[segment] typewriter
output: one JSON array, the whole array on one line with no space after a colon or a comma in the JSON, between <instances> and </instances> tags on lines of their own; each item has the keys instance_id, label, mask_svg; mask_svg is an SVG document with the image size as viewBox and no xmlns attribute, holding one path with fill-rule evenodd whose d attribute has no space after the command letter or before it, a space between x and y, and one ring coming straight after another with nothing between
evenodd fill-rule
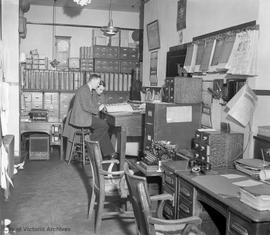
<instances>
[{"instance_id":1,"label":"typewriter","mask_svg":"<svg viewBox=\"0 0 270 235\"><path fill-rule=\"evenodd\" d=\"M159 140L161 141L153 141L150 147L146 147L146 149L144 152L144 156L142 159L142 161L148 165L158 165L159 163L159 161L164 161L172 159L175 159L176 155L176 145L171 144L169 141Z\"/></svg>"}]
</instances>

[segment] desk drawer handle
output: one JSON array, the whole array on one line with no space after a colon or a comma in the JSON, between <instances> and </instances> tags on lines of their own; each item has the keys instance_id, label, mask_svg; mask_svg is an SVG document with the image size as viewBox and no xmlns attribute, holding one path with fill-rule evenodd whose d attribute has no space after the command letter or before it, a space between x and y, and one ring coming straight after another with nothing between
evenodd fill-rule
<instances>
[{"instance_id":1,"label":"desk drawer handle","mask_svg":"<svg viewBox=\"0 0 270 235\"><path fill-rule=\"evenodd\" d=\"M187 214L191 213L190 212L189 207L185 206L184 204L180 204L180 209L186 213Z\"/></svg>"},{"instance_id":2,"label":"desk drawer handle","mask_svg":"<svg viewBox=\"0 0 270 235\"><path fill-rule=\"evenodd\" d=\"M191 195L189 190L185 188L183 188L182 193L183 191L183 195L187 196L185 197L190 197Z\"/></svg>"},{"instance_id":3,"label":"desk drawer handle","mask_svg":"<svg viewBox=\"0 0 270 235\"><path fill-rule=\"evenodd\" d=\"M241 235L248 235L248 231L240 225L235 223L232 223L231 227L232 229L233 230L240 234Z\"/></svg>"}]
</instances>

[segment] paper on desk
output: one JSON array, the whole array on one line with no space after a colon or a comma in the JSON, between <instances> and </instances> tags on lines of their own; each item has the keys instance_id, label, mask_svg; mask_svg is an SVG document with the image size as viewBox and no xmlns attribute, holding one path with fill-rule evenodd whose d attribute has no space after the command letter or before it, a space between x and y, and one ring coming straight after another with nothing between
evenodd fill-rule
<instances>
[{"instance_id":1,"label":"paper on desk","mask_svg":"<svg viewBox=\"0 0 270 235\"><path fill-rule=\"evenodd\" d=\"M233 174L223 174L225 175L220 175L222 176L229 179L233 179L237 178L244 177L243 175Z\"/></svg>"},{"instance_id":2,"label":"paper on desk","mask_svg":"<svg viewBox=\"0 0 270 235\"><path fill-rule=\"evenodd\" d=\"M231 180L219 175L204 175L200 176L197 176L193 178L193 180L202 186L216 194L221 195L226 195L226 197L239 197L239 187L236 187L238 186L232 184Z\"/></svg>"},{"instance_id":3,"label":"paper on desk","mask_svg":"<svg viewBox=\"0 0 270 235\"><path fill-rule=\"evenodd\" d=\"M249 179L249 180L240 181L236 182L233 182L234 185L245 187L253 186L261 184L263 184L263 183L258 181Z\"/></svg>"}]
</instances>

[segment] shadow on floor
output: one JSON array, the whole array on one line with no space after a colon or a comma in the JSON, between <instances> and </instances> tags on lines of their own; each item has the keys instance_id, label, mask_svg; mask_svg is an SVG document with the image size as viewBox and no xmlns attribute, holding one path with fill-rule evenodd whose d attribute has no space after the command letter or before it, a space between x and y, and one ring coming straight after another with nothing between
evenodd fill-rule
<instances>
[{"instance_id":1,"label":"shadow on floor","mask_svg":"<svg viewBox=\"0 0 270 235\"><path fill-rule=\"evenodd\" d=\"M87 218L88 206L88 200L91 190L89 183L91 179L89 165L85 167L85 171L79 164L68 164L52 154L51 159L47 161L32 161L26 160L24 168L17 173L14 178L14 188L8 201L4 203L4 216L12 221L10 228L18 234L23 235L61 234L70 235L75 235L77 234L84 235L94 234L93 229L93 222ZM102 222L102 227L101 234L120 235L135 235L136 232L134 220L129 220L111 219Z\"/></svg>"}]
</instances>

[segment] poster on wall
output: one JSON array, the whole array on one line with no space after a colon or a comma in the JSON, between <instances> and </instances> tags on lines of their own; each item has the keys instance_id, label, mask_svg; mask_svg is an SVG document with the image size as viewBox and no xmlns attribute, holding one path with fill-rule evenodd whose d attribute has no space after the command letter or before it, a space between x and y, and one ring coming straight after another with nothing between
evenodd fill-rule
<instances>
[{"instance_id":1,"label":"poster on wall","mask_svg":"<svg viewBox=\"0 0 270 235\"><path fill-rule=\"evenodd\" d=\"M150 58L150 86L156 86L158 85L157 72L157 68L158 56L158 52L156 51L152 52L151 51Z\"/></svg>"},{"instance_id":2,"label":"poster on wall","mask_svg":"<svg viewBox=\"0 0 270 235\"><path fill-rule=\"evenodd\" d=\"M186 5L187 1L185 0L180 0L178 1L177 12L177 31L179 31L186 28Z\"/></svg>"},{"instance_id":3,"label":"poster on wall","mask_svg":"<svg viewBox=\"0 0 270 235\"><path fill-rule=\"evenodd\" d=\"M159 25L158 20L155 20L147 25L147 29L148 47L149 51L159 49L160 47L160 40L159 29Z\"/></svg>"}]
</instances>

